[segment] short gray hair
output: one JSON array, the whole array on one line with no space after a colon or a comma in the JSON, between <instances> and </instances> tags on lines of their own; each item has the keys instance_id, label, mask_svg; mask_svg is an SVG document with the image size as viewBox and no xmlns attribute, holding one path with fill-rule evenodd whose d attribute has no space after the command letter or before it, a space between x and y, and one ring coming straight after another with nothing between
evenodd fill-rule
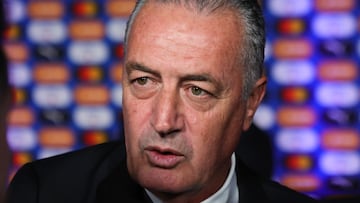
<instances>
[{"instance_id":1,"label":"short gray hair","mask_svg":"<svg viewBox=\"0 0 360 203\"><path fill-rule=\"evenodd\" d=\"M240 22L245 25L245 38L242 39L243 44L241 43L238 45L240 46L239 65L244 68L243 98L246 99L250 94L256 82L262 75L264 71L263 68L264 55L265 39L265 31L264 20L262 15L262 11L256 0L138 0L134 9L129 19L125 33L125 53L127 50L127 45L130 31L135 18L141 9L147 2L152 1L163 3L167 3L176 4L195 9L200 12L207 11L205 12L211 13L217 10L230 10L239 16Z\"/></svg>"}]
</instances>

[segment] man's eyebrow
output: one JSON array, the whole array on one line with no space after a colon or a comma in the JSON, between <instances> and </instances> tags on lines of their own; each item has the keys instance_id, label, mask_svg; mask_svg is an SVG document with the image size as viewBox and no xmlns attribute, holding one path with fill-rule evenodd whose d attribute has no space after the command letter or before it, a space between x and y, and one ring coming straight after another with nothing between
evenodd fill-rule
<instances>
[{"instance_id":1,"label":"man's eyebrow","mask_svg":"<svg viewBox=\"0 0 360 203\"><path fill-rule=\"evenodd\" d=\"M192 81L199 81L208 82L214 85L218 92L219 91L223 89L223 86L221 82L210 75L205 73L206 74L190 74L182 76L180 80L181 82Z\"/></svg>"},{"instance_id":2,"label":"man's eyebrow","mask_svg":"<svg viewBox=\"0 0 360 203\"><path fill-rule=\"evenodd\" d=\"M150 68L140 63L134 62L130 62L125 65L125 69L128 75L130 75L132 71L136 71L135 70L143 72L149 73L156 76L157 77L161 77L160 73L157 71L153 70Z\"/></svg>"},{"instance_id":3,"label":"man's eyebrow","mask_svg":"<svg viewBox=\"0 0 360 203\"><path fill-rule=\"evenodd\" d=\"M206 82L217 83L217 81L212 77L207 74L187 74L189 75L185 75L181 77L181 81L183 82L184 81L202 81Z\"/></svg>"}]
</instances>

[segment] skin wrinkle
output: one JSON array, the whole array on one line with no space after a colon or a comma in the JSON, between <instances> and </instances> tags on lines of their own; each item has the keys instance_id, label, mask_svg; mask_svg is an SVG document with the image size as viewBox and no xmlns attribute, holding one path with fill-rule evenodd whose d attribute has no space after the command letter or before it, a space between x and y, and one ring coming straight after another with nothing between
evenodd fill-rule
<instances>
[{"instance_id":1,"label":"skin wrinkle","mask_svg":"<svg viewBox=\"0 0 360 203\"><path fill-rule=\"evenodd\" d=\"M161 147L166 148L170 147L175 150L179 152L188 158L191 158L193 152L192 149L191 145L184 137L180 136L177 135L178 132L173 132L166 135L166 138L159 137L158 134L154 133L147 134L147 136L139 142L139 146L142 150L149 146L156 145L163 146Z\"/></svg>"},{"instance_id":2,"label":"skin wrinkle","mask_svg":"<svg viewBox=\"0 0 360 203\"><path fill-rule=\"evenodd\" d=\"M265 39L264 20L262 16L261 8L254 2L231 0L216 0L212 1L192 0L139 0L136 5L134 12L131 14L125 34L125 47L127 47L129 35L133 24L142 7L149 2L156 4L159 8L168 5L182 6L189 10L192 10L194 13L206 16L217 13L228 12L233 12L237 18L238 28L244 28L238 34L236 38L238 43L237 49L240 50L236 58L239 67L243 67L245 72L242 78L244 87L243 90L242 99L246 100L249 96L254 87L253 85L259 77L260 78L264 70L263 66Z\"/></svg>"},{"instance_id":3,"label":"skin wrinkle","mask_svg":"<svg viewBox=\"0 0 360 203\"><path fill-rule=\"evenodd\" d=\"M234 39L239 40L238 33L241 32L237 20L231 12L226 12L207 15L169 4L160 6L151 2L144 6L135 20L129 35L123 83L123 106L125 133L126 148L129 173L137 182L163 200L170 202L199 202L205 199L219 189L225 180L231 164L231 155L236 147L242 130L248 128L251 122L252 114L263 96L262 88L248 101L242 100L242 71L236 64L237 53L235 47ZM147 146L158 148L164 150L174 150L184 155L168 169L157 167L146 150ZM206 94L201 96L195 95L190 91L192 86L196 86L206 90L213 85L218 91L218 97ZM215 79L207 81L199 81L193 78L207 76ZM136 83L136 78L145 77L149 79L140 84ZM263 87L265 79L256 84ZM151 71L142 70L141 66L151 69ZM224 29L215 29L220 26Z\"/></svg>"},{"instance_id":4,"label":"skin wrinkle","mask_svg":"<svg viewBox=\"0 0 360 203\"><path fill-rule=\"evenodd\" d=\"M229 96L228 93L230 89L229 87L225 87L223 86L221 81L217 79L206 73L198 73L200 74L193 75L189 74L181 76L177 88L181 88L183 85L192 81L197 81L207 86L209 86L210 92L212 95L218 99L225 99ZM147 67L144 66L146 65L139 64L135 62L128 62L125 67L127 74L130 75L135 71L139 71L146 72L153 75L158 78L159 81L162 82L162 79L160 73Z\"/></svg>"}]
</instances>

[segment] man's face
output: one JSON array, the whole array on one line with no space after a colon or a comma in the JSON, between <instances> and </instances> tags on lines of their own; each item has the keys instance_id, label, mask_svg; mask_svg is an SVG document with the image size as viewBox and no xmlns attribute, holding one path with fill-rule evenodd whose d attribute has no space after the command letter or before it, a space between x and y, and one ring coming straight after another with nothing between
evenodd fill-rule
<instances>
[{"instance_id":1,"label":"man's face","mask_svg":"<svg viewBox=\"0 0 360 203\"><path fill-rule=\"evenodd\" d=\"M123 82L123 107L128 168L131 176L143 186L158 195L170 194L177 195L181 194L203 199L221 187L227 175L231 164L230 157L235 149L242 130L248 127L260 97L253 100L246 101L242 100L242 67L238 67L235 60L239 43L239 23L230 12L222 12L218 14L205 15L177 6L148 3L141 10L134 23L129 37Z\"/></svg>"}]
</instances>

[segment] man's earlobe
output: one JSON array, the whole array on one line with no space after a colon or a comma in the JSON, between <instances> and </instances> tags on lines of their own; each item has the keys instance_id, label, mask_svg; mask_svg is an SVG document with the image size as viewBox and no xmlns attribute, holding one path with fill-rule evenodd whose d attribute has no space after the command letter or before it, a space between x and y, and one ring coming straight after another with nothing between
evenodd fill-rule
<instances>
[{"instance_id":1,"label":"man's earlobe","mask_svg":"<svg viewBox=\"0 0 360 203\"><path fill-rule=\"evenodd\" d=\"M250 126L252 122L253 118L258 107L263 99L265 95L266 90L267 78L264 76L262 76L255 84L254 88L253 88L249 97L246 102L247 106L245 119L244 121L243 130L247 130Z\"/></svg>"}]
</instances>

